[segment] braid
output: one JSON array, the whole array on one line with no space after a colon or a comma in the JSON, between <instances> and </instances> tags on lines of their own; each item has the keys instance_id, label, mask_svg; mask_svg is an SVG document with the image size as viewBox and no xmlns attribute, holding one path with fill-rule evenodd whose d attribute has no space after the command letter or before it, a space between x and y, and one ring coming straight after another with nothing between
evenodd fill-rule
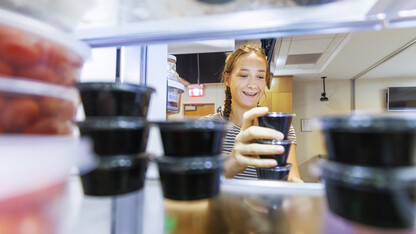
<instances>
[{"instance_id":1,"label":"braid","mask_svg":"<svg viewBox=\"0 0 416 234\"><path fill-rule=\"evenodd\" d=\"M224 102L224 106L223 115L226 120L228 120L230 115L231 110L231 106L232 100L230 88L227 86L225 90L225 95L226 97Z\"/></svg>"}]
</instances>

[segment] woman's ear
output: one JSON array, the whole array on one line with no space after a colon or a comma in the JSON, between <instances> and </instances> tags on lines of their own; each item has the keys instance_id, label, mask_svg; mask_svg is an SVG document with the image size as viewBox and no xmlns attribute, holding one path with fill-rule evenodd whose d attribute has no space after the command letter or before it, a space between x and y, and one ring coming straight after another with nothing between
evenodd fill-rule
<instances>
[{"instance_id":1,"label":"woman's ear","mask_svg":"<svg viewBox=\"0 0 416 234\"><path fill-rule=\"evenodd\" d=\"M224 82L227 87L231 86L230 85L230 75L228 73L224 73Z\"/></svg>"}]
</instances>

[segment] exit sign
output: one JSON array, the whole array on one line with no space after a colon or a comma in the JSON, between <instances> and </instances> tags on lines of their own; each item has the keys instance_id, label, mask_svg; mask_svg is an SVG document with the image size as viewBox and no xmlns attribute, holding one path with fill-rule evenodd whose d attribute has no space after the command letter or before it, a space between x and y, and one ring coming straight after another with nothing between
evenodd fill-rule
<instances>
[{"instance_id":1,"label":"exit sign","mask_svg":"<svg viewBox=\"0 0 416 234\"><path fill-rule=\"evenodd\" d=\"M189 95L191 97L197 97L204 96L204 85L202 84L195 84L191 85L188 85Z\"/></svg>"}]
</instances>

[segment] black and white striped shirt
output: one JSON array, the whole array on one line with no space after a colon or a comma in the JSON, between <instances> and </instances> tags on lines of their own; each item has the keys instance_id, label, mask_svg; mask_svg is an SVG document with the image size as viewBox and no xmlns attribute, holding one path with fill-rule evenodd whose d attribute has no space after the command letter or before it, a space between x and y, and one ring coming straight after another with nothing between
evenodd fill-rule
<instances>
[{"instance_id":1,"label":"black and white striped shirt","mask_svg":"<svg viewBox=\"0 0 416 234\"><path fill-rule=\"evenodd\" d=\"M241 127L238 126L232 123L231 122L231 127L228 128L225 135L223 142L223 146L222 151L223 154L228 155L230 154L233 148L235 140L235 138L239 133L241 131ZM236 179L257 179L257 173L255 167L249 166L248 166L246 170L242 173L238 174L233 177ZM222 114L223 113L215 113L217 114L212 114L207 116L201 117L201 120L225 120ZM296 143L296 134L293 125L291 124L287 139L292 140L295 145Z\"/></svg>"}]
</instances>

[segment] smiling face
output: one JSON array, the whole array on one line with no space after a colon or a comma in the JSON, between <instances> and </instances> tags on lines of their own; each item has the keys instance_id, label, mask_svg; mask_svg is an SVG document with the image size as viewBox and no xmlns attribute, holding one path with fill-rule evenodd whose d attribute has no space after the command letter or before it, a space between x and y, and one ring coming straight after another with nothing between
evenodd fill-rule
<instances>
[{"instance_id":1,"label":"smiling face","mask_svg":"<svg viewBox=\"0 0 416 234\"><path fill-rule=\"evenodd\" d=\"M257 104L262 96L266 85L266 77L267 61L254 53L250 53L239 58L232 70L231 74L227 74L225 78L225 84L230 88L232 99L232 108L240 108L244 110L248 110L253 108L257 106Z\"/></svg>"}]
</instances>

